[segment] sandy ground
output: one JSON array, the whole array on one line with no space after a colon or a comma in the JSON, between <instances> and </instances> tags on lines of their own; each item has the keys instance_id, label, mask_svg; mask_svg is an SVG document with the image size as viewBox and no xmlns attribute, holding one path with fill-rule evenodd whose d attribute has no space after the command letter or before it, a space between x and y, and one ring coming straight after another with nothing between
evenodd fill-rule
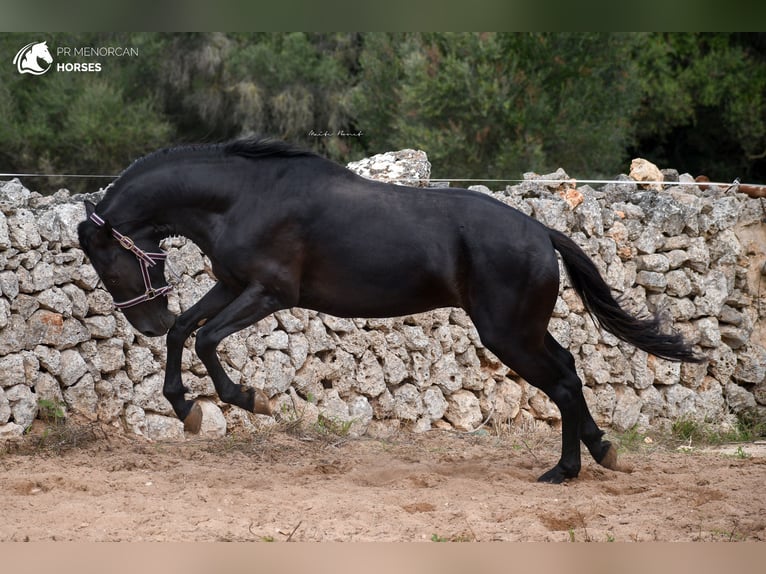
<instances>
[{"instance_id":1,"label":"sandy ground","mask_svg":"<svg viewBox=\"0 0 766 574\"><path fill-rule=\"evenodd\" d=\"M401 434L391 440L355 439L271 430L248 438L228 437L215 441L191 438L181 442L151 442L92 431L58 446L56 436L28 438L26 444L0 447L0 541L412 541L766 541L766 444L751 443L722 449L683 451L657 441L621 450L621 460L635 467L631 475L603 469L586 457L580 477L563 485L536 484L535 479L558 459L558 433L467 435L436 430L422 435Z\"/></svg>"}]
</instances>

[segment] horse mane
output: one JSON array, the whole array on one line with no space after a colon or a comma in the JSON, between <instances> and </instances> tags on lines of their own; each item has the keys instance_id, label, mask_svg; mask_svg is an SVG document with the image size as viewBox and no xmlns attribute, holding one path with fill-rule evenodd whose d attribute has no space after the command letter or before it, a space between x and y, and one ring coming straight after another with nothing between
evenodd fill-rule
<instances>
[{"instance_id":1,"label":"horse mane","mask_svg":"<svg viewBox=\"0 0 766 574\"><path fill-rule=\"evenodd\" d=\"M247 138L235 140L222 144L222 151L227 154L240 156L253 159L276 156L277 157L289 157L312 156L317 155L310 151L279 140L266 137L255 136Z\"/></svg>"},{"instance_id":2,"label":"horse mane","mask_svg":"<svg viewBox=\"0 0 766 574\"><path fill-rule=\"evenodd\" d=\"M170 156L203 152L221 153L225 155L233 155L253 159L268 157L288 157L317 156L313 152L273 138L256 136L220 143L190 144L163 148L152 152L135 160L120 174L120 178L130 173L134 173L145 167L149 166L156 161Z\"/></svg>"}]
</instances>

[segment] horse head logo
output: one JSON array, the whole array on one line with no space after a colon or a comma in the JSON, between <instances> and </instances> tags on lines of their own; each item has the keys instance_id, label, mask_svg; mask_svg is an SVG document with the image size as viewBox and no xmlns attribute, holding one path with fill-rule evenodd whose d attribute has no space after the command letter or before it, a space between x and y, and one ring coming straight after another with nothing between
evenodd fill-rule
<instances>
[{"instance_id":1,"label":"horse head logo","mask_svg":"<svg viewBox=\"0 0 766 574\"><path fill-rule=\"evenodd\" d=\"M28 73L34 75L41 75L47 72L51 67L53 60L47 46L47 42L33 42L28 44L18 51L13 60L13 64L15 64L19 73L23 74ZM40 65L41 59L47 66Z\"/></svg>"}]
</instances>

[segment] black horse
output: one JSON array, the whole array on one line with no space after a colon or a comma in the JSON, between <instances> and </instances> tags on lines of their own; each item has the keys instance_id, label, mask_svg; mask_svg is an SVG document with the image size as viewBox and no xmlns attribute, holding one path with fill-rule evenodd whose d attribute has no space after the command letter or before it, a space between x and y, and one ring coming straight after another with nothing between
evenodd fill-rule
<instances>
[{"instance_id":1,"label":"black horse","mask_svg":"<svg viewBox=\"0 0 766 574\"><path fill-rule=\"evenodd\" d=\"M220 144L163 149L137 161L121 174L98 205L87 203L87 219L78 226L80 243L105 285L132 325L147 337L167 334L167 357L164 394L188 430L199 430L202 409L186 398L180 372L183 342L197 329L196 348L222 400L254 412L268 412L268 400L261 391L232 383L215 354L221 340L278 310L298 306L342 317L385 317L406 315L446 306L463 307L471 317L485 346L523 378L546 393L560 409L562 420L562 456L539 480L556 483L578 475L581 465L580 440L585 444L597 463L617 469L617 455L586 407L573 356L546 331L559 288L558 251L584 304L604 329L647 352L673 361L701 361L679 334L667 334L656 317L636 318L622 309L590 259L571 239L489 196L463 189L421 189L369 181L318 155L268 139L249 139ZM175 234L191 238L209 258L218 283L192 307L177 318L168 310L161 239Z\"/></svg>"}]
</instances>

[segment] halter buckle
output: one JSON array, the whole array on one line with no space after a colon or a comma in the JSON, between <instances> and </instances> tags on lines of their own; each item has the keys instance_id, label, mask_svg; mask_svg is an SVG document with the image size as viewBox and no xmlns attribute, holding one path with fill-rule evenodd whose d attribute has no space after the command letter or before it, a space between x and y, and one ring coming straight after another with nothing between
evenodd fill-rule
<instances>
[{"instance_id":1,"label":"halter buckle","mask_svg":"<svg viewBox=\"0 0 766 574\"><path fill-rule=\"evenodd\" d=\"M130 251L133 251L135 247L135 242L128 236L122 235L117 239L122 247Z\"/></svg>"}]
</instances>

